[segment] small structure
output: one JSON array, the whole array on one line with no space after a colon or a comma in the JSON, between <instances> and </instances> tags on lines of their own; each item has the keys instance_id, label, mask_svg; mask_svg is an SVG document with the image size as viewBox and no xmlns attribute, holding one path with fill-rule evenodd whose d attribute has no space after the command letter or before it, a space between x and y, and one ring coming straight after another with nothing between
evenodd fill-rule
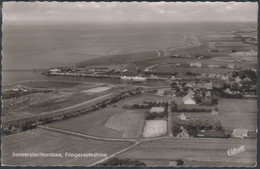
<instances>
[{"instance_id":1,"label":"small structure","mask_svg":"<svg viewBox=\"0 0 260 169\"><path fill-rule=\"evenodd\" d=\"M227 68L232 69L236 68L234 67L236 66L232 63L228 64Z\"/></svg>"},{"instance_id":2,"label":"small structure","mask_svg":"<svg viewBox=\"0 0 260 169\"><path fill-rule=\"evenodd\" d=\"M191 62L189 66L192 67L201 67L202 66L201 62Z\"/></svg>"},{"instance_id":3,"label":"small structure","mask_svg":"<svg viewBox=\"0 0 260 169\"><path fill-rule=\"evenodd\" d=\"M150 113L163 113L164 111L164 107L152 107L150 111Z\"/></svg>"},{"instance_id":4,"label":"small structure","mask_svg":"<svg viewBox=\"0 0 260 169\"><path fill-rule=\"evenodd\" d=\"M224 80L228 80L229 79L228 75L225 75L225 74L221 76L221 79Z\"/></svg>"},{"instance_id":5,"label":"small structure","mask_svg":"<svg viewBox=\"0 0 260 169\"><path fill-rule=\"evenodd\" d=\"M196 103L194 99L193 98L193 91L190 90L188 94L182 98L184 99L183 100L184 104L189 105L195 105Z\"/></svg>"},{"instance_id":6,"label":"small structure","mask_svg":"<svg viewBox=\"0 0 260 169\"><path fill-rule=\"evenodd\" d=\"M234 129L233 134L232 132L233 137L235 137L242 138L243 140L243 138L248 136L248 130L246 129Z\"/></svg>"},{"instance_id":7,"label":"small structure","mask_svg":"<svg viewBox=\"0 0 260 169\"><path fill-rule=\"evenodd\" d=\"M217 115L218 113L216 110L212 110L211 114L213 115Z\"/></svg>"},{"instance_id":8,"label":"small structure","mask_svg":"<svg viewBox=\"0 0 260 169\"><path fill-rule=\"evenodd\" d=\"M176 67L180 67L182 65L180 63L176 63L175 65Z\"/></svg>"},{"instance_id":9,"label":"small structure","mask_svg":"<svg viewBox=\"0 0 260 169\"><path fill-rule=\"evenodd\" d=\"M169 166L174 167L178 166L177 163L177 161L170 161L169 164Z\"/></svg>"},{"instance_id":10,"label":"small structure","mask_svg":"<svg viewBox=\"0 0 260 169\"><path fill-rule=\"evenodd\" d=\"M212 82L208 82L210 83L205 83L205 88L210 90L213 89L213 85Z\"/></svg>"},{"instance_id":11,"label":"small structure","mask_svg":"<svg viewBox=\"0 0 260 169\"><path fill-rule=\"evenodd\" d=\"M183 112L179 117L181 120L188 120L188 119Z\"/></svg>"},{"instance_id":12,"label":"small structure","mask_svg":"<svg viewBox=\"0 0 260 169\"><path fill-rule=\"evenodd\" d=\"M189 134L188 134L187 130L182 127L181 128L182 132L178 134L177 133L177 138L189 138Z\"/></svg>"},{"instance_id":13,"label":"small structure","mask_svg":"<svg viewBox=\"0 0 260 169\"><path fill-rule=\"evenodd\" d=\"M206 65L210 68L220 68L221 66L220 65L216 65L210 64L211 65Z\"/></svg>"},{"instance_id":14,"label":"small structure","mask_svg":"<svg viewBox=\"0 0 260 169\"><path fill-rule=\"evenodd\" d=\"M98 73L103 73L108 71L109 69L106 67L94 67L90 69L90 71Z\"/></svg>"},{"instance_id":15,"label":"small structure","mask_svg":"<svg viewBox=\"0 0 260 169\"><path fill-rule=\"evenodd\" d=\"M52 68L48 71L55 73L53 72L61 72L61 69L59 68Z\"/></svg>"},{"instance_id":16,"label":"small structure","mask_svg":"<svg viewBox=\"0 0 260 169\"><path fill-rule=\"evenodd\" d=\"M237 82L237 83L242 81L240 77L238 76L234 78L235 82Z\"/></svg>"},{"instance_id":17,"label":"small structure","mask_svg":"<svg viewBox=\"0 0 260 169\"><path fill-rule=\"evenodd\" d=\"M243 82L244 82L248 83L252 81L249 77L245 77L243 80Z\"/></svg>"},{"instance_id":18,"label":"small structure","mask_svg":"<svg viewBox=\"0 0 260 169\"><path fill-rule=\"evenodd\" d=\"M197 84L194 82L187 82L186 85L188 87L192 87Z\"/></svg>"},{"instance_id":19,"label":"small structure","mask_svg":"<svg viewBox=\"0 0 260 169\"><path fill-rule=\"evenodd\" d=\"M165 91L164 89L158 89L157 93L156 94L156 95L163 96Z\"/></svg>"}]
</instances>

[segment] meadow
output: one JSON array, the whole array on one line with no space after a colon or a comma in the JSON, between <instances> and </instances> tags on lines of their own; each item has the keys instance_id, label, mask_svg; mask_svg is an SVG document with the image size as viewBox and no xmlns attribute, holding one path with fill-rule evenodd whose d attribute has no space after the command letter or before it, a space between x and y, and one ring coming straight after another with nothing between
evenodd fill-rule
<instances>
[{"instance_id":1,"label":"meadow","mask_svg":"<svg viewBox=\"0 0 260 169\"><path fill-rule=\"evenodd\" d=\"M35 129L24 132L3 137L2 140L2 165L21 166L84 166L88 166L102 159L102 157L94 158L95 157L80 158L66 157L64 156L65 152L76 153L100 153L110 155L118 151L131 145L131 142L117 142L105 141L93 140L60 133L47 130L43 129ZM16 157L12 157L12 152L19 153L33 153L31 152L40 153L40 152L47 153L59 153L63 154L63 158L56 158L40 157L36 158Z\"/></svg>"},{"instance_id":2,"label":"meadow","mask_svg":"<svg viewBox=\"0 0 260 169\"><path fill-rule=\"evenodd\" d=\"M223 128L232 133L234 129L239 128L244 128L254 132L257 128L257 100L253 100L235 99L228 99L222 98L219 100L218 109L219 109L217 117L218 117L222 124Z\"/></svg>"},{"instance_id":3,"label":"meadow","mask_svg":"<svg viewBox=\"0 0 260 169\"><path fill-rule=\"evenodd\" d=\"M143 131L143 137L147 138L152 137L156 137L164 135L167 133L167 121L163 120L147 120L146 119L145 124Z\"/></svg>"},{"instance_id":4,"label":"meadow","mask_svg":"<svg viewBox=\"0 0 260 169\"><path fill-rule=\"evenodd\" d=\"M225 139L221 140L195 139L182 139L166 138L168 139L163 139L146 142L120 155L119 154L119 158L128 158L142 161L143 162L147 162L147 165L158 166L163 163L163 167L169 165L169 162L175 160L180 159L184 161L185 166L191 164L199 164L215 162L219 162L217 166L222 166L222 161L226 164L233 164L234 166L238 166L242 164L245 166L254 166L256 163L256 140L234 140L230 141ZM232 147L238 147L242 145L246 146L245 147L246 151L235 156L228 156L226 151ZM187 161L188 161L187 165L185 163Z\"/></svg>"}]
</instances>

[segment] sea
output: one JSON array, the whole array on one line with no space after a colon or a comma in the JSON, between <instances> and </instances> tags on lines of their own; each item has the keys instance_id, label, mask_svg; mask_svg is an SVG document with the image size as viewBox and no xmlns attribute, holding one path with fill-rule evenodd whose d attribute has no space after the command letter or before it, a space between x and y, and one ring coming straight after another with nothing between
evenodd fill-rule
<instances>
[{"instance_id":1,"label":"sea","mask_svg":"<svg viewBox=\"0 0 260 169\"><path fill-rule=\"evenodd\" d=\"M213 33L238 30L249 27L256 27L257 23L240 23L196 22L194 23L191 22L187 23L126 23L122 24L118 23L90 23L67 25L3 25L2 44L2 84L3 86L8 84L26 80L46 80L51 79L41 74L46 70L52 67L65 66L73 66L77 63L99 57L105 57L115 55L137 53L135 52L153 51L180 46L184 33L200 33L206 32Z\"/></svg>"}]
</instances>

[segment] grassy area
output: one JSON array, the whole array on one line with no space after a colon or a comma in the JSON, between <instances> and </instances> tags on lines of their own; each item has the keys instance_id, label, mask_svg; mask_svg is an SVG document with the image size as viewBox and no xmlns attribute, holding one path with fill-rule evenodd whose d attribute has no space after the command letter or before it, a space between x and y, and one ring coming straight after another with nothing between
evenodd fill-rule
<instances>
[{"instance_id":1,"label":"grassy area","mask_svg":"<svg viewBox=\"0 0 260 169\"><path fill-rule=\"evenodd\" d=\"M76 82L70 82L66 81L68 82L54 81L30 81L23 84L23 85L33 88L52 88L56 89L65 88L70 88L80 84L82 83Z\"/></svg>"},{"instance_id":2,"label":"grassy area","mask_svg":"<svg viewBox=\"0 0 260 169\"><path fill-rule=\"evenodd\" d=\"M68 82L46 81L37 81L33 82L29 81L27 82L23 82L14 86L9 89L16 88L25 88L29 91L23 92L24 94L19 96L6 99L3 99L3 106L2 111L4 115L3 118L4 122L6 120L18 119L22 117L29 117L35 115L53 111L57 110L77 104L94 98L105 94L111 91L110 86L108 90L102 91L98 93L87 93L81 92L87 90L96 89L96 86L100 86L103 85L104 88L107 87L102 84L93 83L80 83ZM26 88L29 86L32 90ZM64 88L62 87L64 83ZM43 88L45 89L38 89ZM28 94L25 93L28 92ZM23 116L20 115L23 114Z\"/></svg>"},{"instance_id":3,"label":"grassy area","mask_svg":"<svg viewBox=\"0 0 260 169\"><path fill-rule=\"evenodd\" d=\"M118 131L122 131L123 132L123 136L121 137L128 138L137 138L141 136L144 124L144 111L136 110L134 111L128 111L125 113L116 114L109 118L110 119L106 122L105 127L113 129Z\"/></svg>"},{"instance_id":4,"label":"grassy area","mask_svg":"<svg viewBox=\"0 0 260 169\"><path fill-rule=\"evenodd\" d=\"M118 113L122 113L122 110L115 107L109 106L104 109L96 111L92 113L85 115L84 115L70 119L52 123L49 126L53 127L81 133L86 134L103 137L120 138L122 137L123 133L122 131L115 130L108 128L104 126L107 120L112 116Z\"/></svg>"},{"instance_id":5,"label":"grassy area","mask_svg":"<svg viewBox=\"0 0 260 169\"><path fill-rule=\"evenodd\" d=\"M125 101L124 104L128 105L139 104L143 103L144 102L157 102L162 101L166 102L172 97L164 96L160 96L155 94L157 93L146 93L142 94L143 95L137 97L131 98L130 99Z\"/></svg>"},{"instance_id":6,"label":"grassy area","mask_svg":"<svg viewBox=\"0 0 260 169\"><path fill-rule=\"evenodd\" d=\"M132 118L136 116L134 115L130 118L132 119L129 123L128 127L131 126L130 128L123 130L119 130L115 129L127 123L127 117L130 115L126 115L124 114L129 114L129 110L128 109L124 109L123 106L127 101L131 100L136 97L136 96L132 98L131 97L108 106L103 109L84 115L70 119L65 120L57 122L51 123L50 126L57 128L65 129L71 131L79 132L80 133L103 137L115 138L130 137L138 137L139 133L139 129L142 124L142 119L145 117L140 117L144 115L144 110L135 110L134 109L132 113L130 111L130 114L139 114L141 115L137 115L140 121ZM120 123L119 121L117 124L113 124L113 126L105 126L109 124L109 120L113 121L113 115L116 120L118 114L121 114L123 118L125 121ZM137 130L134 132L132 131ZM135 123L135 125L132 124Z\"/></svg>"},{"instance_id":7,"label":"grassy area","mask_svg":"<svg viewBox=\"0 0 260 169\"><path fill-rule=\"evenodd\" d=\"M218 107L219 111L217 116L220 120L222 124L225 129L231 132L235 129L238 128L245 128L249 130L250 131L255 131L257 127L257 100L253 100L235 99L229 99L221 98L219 101Z\"/></svg>"},{"instance_id":8,"label":"grassy area","mask_svg":"<svg viewBox=\"0 0 260 169\"><path fill-rule=\"evenodd\" d=\"M104 158L100 157L76 158L71 157L55 158L42 157L36 158L26 158L12 157L12 152L19 153L31 153L33 152L38 153L42 152L49 153L61 153L64 157L65 152L76 153L100 153L107 154L108 156L118 151L131 145L131 143L127 142L119 142L101 141L82 138L54 132L42 129L36 129L16 134L4 137L2 140L2 164L6 165L19 166L56 166L60 165L65 166L87 166Z\"/></svg>"},{"instance_id":9,"label":"grassy area","mask_svg":"<svg viewBox=\"0 0 260 169\"><path fill-rule=\"evenodd\" d=\"M234 140L230 141L226 140L216 140L190 139L176 139L170 138L168 139L155 140L146 142L136 147L131 150L119 155L119 158L128 158L132 159L139 160L146 163L147 165L158 166L157 160L163 160L170 161L174 160L179 159L183 160L185 166L185 161L189 161L200 162L219 162L217 166L223 166L222 163L237 163L249 166L256 163L257 148L256 150L257 140ZM235 156L228 156L227 152L230 148L239 147L242 145L246 146L245 147L246 151L238 154ZM148 160L154 161L154 163L147 163Z\"/></svg>"},{"instance_id":10,"label":"grassy area","mask_svg":"<svg viewBox=\"0 0 260 169\"><path fill-rule=\"evenodd\" d=\"M146 119L145 124L143 131L143 137L155 137L165 135L167 132L167 121L163 120L147 120Z\"/></svg>"}]
</instances>

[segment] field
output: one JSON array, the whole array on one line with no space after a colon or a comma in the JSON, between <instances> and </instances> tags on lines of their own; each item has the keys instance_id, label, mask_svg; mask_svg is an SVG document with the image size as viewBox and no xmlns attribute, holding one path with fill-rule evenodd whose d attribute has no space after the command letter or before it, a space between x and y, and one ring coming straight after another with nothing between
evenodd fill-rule
<instances>
[{"instance_id":1,"label":"field","mask_svg":"<svg viewBox=\"0 0 260 169\"><path fill-rule=\"evenodd\" d=\"M36 129L8 136L2 138L2 165L37 166L75 166L87 166L93 163L102 159L101 157L96 158L92 157L78 157L80 158L66 157L64 156L65 152L74 153L100 153L110 155L118 151L131 145L131 143L127 142L121 142L101 141L82 138L54 132L42 129ZM44 153L63 153L63 158L47 158L41 157L37 158L29 157L12 157L12 152L17 153Z\"/></svg>"},{"instance_id":2,"label":"field","mask_svg":"<svg viewBox=\"0 0 260 169\"><path fill-rule=\"evenodd\" d=\"M144 113L149 109L126 109L122 107L126 104L131 105L131 104L140 103L144 101L159 101L161 100L168 101L169 98L165 97L157 96L154 94L149 93L145 93L140 96L134 96L120 101L112 105L108 105L108 106L102 109L82 116L69 119L49 124L50 127L58 128L85 134L102 137L115 138L135 138L140 137L143 130L144 124ZM163 133L167 132L167 127L165 129L163 128L156 134L154 136L163 134ZM164 121L158 121L162 126L168 124Z\"/></svg>"},{"instance_id":3,"label":"field","mask_svg":"<svg viewBox=\"0 0 260 169\"><path fill-rule=\"evenodd\" d=\"M219 111L217 116L220 120L222 124L223 127L230 132L237 128L244 128L249 130L250 131L255 131L257 127L257 100L253 100L233 99L227 99L221 98L219 101L218 107Z\"/></svg>"},{"instance_id":4,"label":"field","mask_svg":"<svg viewBox=\"0 0 260 169\"><path fill-rule=\"evenodd\" d=\"M216 116L211 114L212 113L205 113L201 112L197 113L198 112L194 113L184 113L184 114L188 120L182 120L178 117L183 113L176 113L175 111L174 116L173 120L174 119L173 125L177 125L179 126L192 123L192 122L199 121L212 125L218 121L217 117Z\"/></svg>"},{"instance_id":5,"label":"field","mask_svg":"<svg viewBox=\"0 0 260 169\"><path fill-rule=\"evenodd\" d=\"M170 138L166 139L163 139L146 142L120 155L119 154L119 158L127 158L139 160L145 162L149 165L155 166L159 166L163 162L166 166L169 165L169 161L180 159L184 161L190 161L186 166L190 163L191 164L197 164L199 165L205 163L218 163L218 166L223 166L222 163L227 164L231 164L235 166L239 166L242 164L245 166L255 166L256 162L257 149L256 147L257 143L256 140L229 140L223 139L219 140L205 139L179 139ZM227 152L230 148L239 147L242 145L245 146L246 151L238 154L234 156L228 156Z\"/></svg>"},{"instance_id":6,"label":"field","mask_svg":"<svg viewBox=\"0 0 260 169\"><path fill-rule=\"evenodd\" d=\"M2 110L3 114L3 120L10 120L28 117L35 115L41 114L54 111L78 104L79 103L87 101L107 93L107 91L100 91L100 93L94 93L88 94L81 91L94 89L101 85L104 87L107 87L102 84L96 83L83 83L69 82L63 81L65 82L53 81L28 81L24 82L18 83L14 85L8 85L5 90L11 90L13 93L12 89L27 89L21 95L19 90L17 91L17 95L19 94L19 96L6 99L3 99L3 106Z\"/></svg>"},{"instance_id":7,"label":"field","mask_svg":"<svg viewBox=\"0 0 260 169\"><path fill-rule=\"evenodd\" d=\"M116 103L112 105L108 105L108 106L102 109L82 116L69 119L58 122L51 123L49 126L76 132L95 136L112 138L133 137L138 137L139 133L141 129L140 128L143 124L144 114L145 110L134 110L131 112L127 109L122 108L124 103L137 97L135 95L134 97L125 99ZM129 122L127 120L128 118L132 119L128 124L130 128L123 130L117 128ZM114 123L120 116L124 122L120 122Z\"/></svg>"},{"instance_id":8,"label":"field","mask_svg":"<svg viewBox=\"0 0 260 169\"><path fill-rule=\"evenodd\" d=\"M135 104L139 104L145 102L156 102L163 101L167 102L171 97L163 96L159 96L155 94L157 93L145 93L140 96L129 99L127 101L126 100L124 104L130 105Z\"/></svg>"},{"instance_id":9,"label":"field","mask_svg":"<svg viewBox=\"0 0 260 169\"><path fill-rule=\"evenodd\" d=\"M100 87L93 88L91 89L85 90L82 92L91 93L100 93L108 90L112 88L112 86L102 86Z\"/></svg>"},{"instance_id":10,"label":"field","mask_svg":"<svg viewBox=\"0 0 260 169\"><path fill-rule=\"evenodd\" d=\"M65 88L70 88L83 83L78 82L73 82L65 81L67 82L57 81L29 81L25 83L23 83L23 85L33 88L52 88L56 89Z\"/></svg>"},{"instance_id":11,"label":"field","mask_svg":"<svg viewBox=\"0 0 260 169\"><path fill-rule=\"evenodd\" d=\"M109 118L105 125L108 129L109 128L119 131L122 131L123 133L123 138L135 138L140 137L141 134L143 129L144 123L144 112L128 111L125 113L116 114Z\"/></svg>"},{"instance_id":12,"label":"field","mask_svg":"<svg viewBox=\"0 0 260 169\"><path fill-rule=\"evenodd\" d=\"M117 138L121 138L124 132L108 128L104 126L107 120L112 116L118 113L122 113L122 111L115 107L109 106L104 109L93 112L82 116L69 119L57 122L52 123L48 126L58 128L85 134L102 137Z\"/></svg>"},{"instance_id":13,"label":"field","mask_svg":"<svg viewBox=\"0 0 260 169\"><path fill-rule=\"evenodd\" d=\"M165 135L167 132L167 121L163 120L147 120L146 119L145 124L143 131L143 136L147 138L148 137L155 137Z\"/></svg>"}]
</instances>

